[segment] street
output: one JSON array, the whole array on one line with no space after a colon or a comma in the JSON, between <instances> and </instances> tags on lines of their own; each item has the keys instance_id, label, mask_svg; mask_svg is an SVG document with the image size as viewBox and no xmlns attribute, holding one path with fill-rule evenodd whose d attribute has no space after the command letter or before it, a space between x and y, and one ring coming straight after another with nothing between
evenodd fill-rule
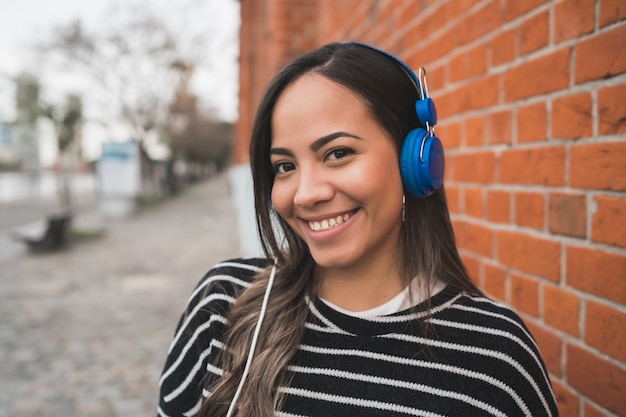
<instances>
[{"instance_id":1,"label":"street","mask_svg":"<svg viewBox=\"0 0 626 417\"><path fill-rule=\"evenodd\" d=\"M234 208L230 196L227 176L223 174L186 190L176 197L146 209L126 219L104 221L104 235L74 242L67 248L53 253L30 254L16 242L7 242L0 263L0 416L22 417L119 416L147 417L155 415L159 375L175 326L193 287L210 266L219 261L239 254Z\"/></svg>"}]
</instances>

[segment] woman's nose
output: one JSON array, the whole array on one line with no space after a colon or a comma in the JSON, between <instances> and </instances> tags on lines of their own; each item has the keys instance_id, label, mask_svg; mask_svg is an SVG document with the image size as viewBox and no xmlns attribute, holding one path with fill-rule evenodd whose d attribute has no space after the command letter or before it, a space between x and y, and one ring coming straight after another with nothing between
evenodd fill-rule
<instances>
[{"instance_id":1,"label":"woman's nose","mask_svg":"<svg viewBox=\"0 0 626 417\"><path fill-rule=\"evenodd\" d=\"M323 174L315 170L308 170L300 169L298 187L294 196L294 205L302 207L311 207L320 202L327 201L331 199L334 193L334 190L331 184Z\"/></svg>"}]
</instances>

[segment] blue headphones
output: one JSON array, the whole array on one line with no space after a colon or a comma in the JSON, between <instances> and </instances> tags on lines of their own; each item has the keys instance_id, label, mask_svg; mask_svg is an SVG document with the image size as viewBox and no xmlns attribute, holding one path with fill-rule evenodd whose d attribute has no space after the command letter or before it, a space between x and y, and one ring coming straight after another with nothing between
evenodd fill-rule
<instances>
[{"instance_id":1,"label":"blue headphones","mask_svg":"<svg viewBox=\"0 0 626 417\"><path fill-rule=\"evenodd\" d=\"M415 74L407 64L392 54L369 44L353 41L343 43L360 45L379 52L395 61L411 79L417 90L420 98L416 101L415 106L416 113L421 126L410 131L403 140L400 155L400 169L402 181L405 188L412 196L420 198L427 197L442 186L445 164L443 147L440 140L434 135L434 126L437 122L437 114L433 100L429 97L426 81L426 72L423 67L419 69L420 77Z\"/></svg>"}]
</instances>

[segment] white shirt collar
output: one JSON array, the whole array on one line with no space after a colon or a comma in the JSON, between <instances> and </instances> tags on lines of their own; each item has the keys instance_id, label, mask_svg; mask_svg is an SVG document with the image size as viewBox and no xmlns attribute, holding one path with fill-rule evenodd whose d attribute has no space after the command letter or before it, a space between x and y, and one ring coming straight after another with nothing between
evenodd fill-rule
<instances>
[{"instance_id":1,"label":"white shirt collar","mask_svg":"<svg viewBox=\"0 0 626 417\"><path fill-rule=\"evenodd\" d=\"M388 301L381 305L370 309L359 311L350 311L336 305L322 298L322 301L335 310L342 313L353 317L364 318L379 317L396 313L417 305L425 300L425 296L420 289L417 280L413 280L410 286L410 290L408 286L401 292ZM431 297L443 289L445 285L437 281L432 288Z\"/></svg>"}]
</instances>

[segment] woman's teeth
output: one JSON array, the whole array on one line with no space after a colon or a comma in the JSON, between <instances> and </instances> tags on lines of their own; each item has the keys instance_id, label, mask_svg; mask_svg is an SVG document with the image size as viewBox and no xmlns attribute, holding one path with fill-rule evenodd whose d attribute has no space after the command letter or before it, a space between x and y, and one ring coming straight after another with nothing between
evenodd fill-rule
<instances>
[{"instance_id":1,"label":"woman's teeth","mask_svg":"<svg viewBox=\"0 0 626 417\"><path fill-rule=\"evenodd\" d=\"M348 214L338 216L320 221L312 221L308 222L311 230L316 231L324 231L337 226L348 220L351 216Z\"/></svg>"}]
</instances>

